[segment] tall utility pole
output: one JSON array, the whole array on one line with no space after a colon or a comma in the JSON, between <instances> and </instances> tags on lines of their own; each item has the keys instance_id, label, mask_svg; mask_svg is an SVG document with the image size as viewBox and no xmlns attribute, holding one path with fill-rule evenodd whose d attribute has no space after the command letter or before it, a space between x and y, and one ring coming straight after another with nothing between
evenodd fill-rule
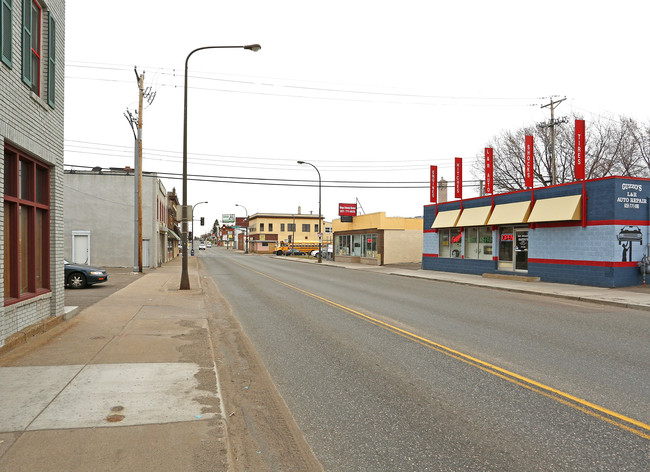
<instances>
[{"instance_id":1,"label":"tall utility pole","mask_svg":"<svg viewBox=\"0 0 650 472\"><path fill-rule=\"evenodd\" d=\"M134 70L138 81L139 95L139 104L138 115L136 159L135 167L137 176L136 183L137 205L137 262L138 272L142 272L142 136L143 114L144 82L144 72L139 76L136 68Z\"/></svg>"},{"instance_id":2,"label":"tall utility pole","mask_svg":"<svg viewBox=\"0 0 650 472\"><path fill-rule=\"evenodd\" d=\"M551 151L552 173L552 185L556 185L557 177L557 172L555 154L555 126L559 124L566 123L568 119L564 118L556 120L554 117L554 111L556 106L567 99L565 98L555 101L550 96L550 103L540 107L543 108L550 107L551 115L551 119L549 123L541 123L540 127L551 127Z\"/></svg>"}]
</instances>

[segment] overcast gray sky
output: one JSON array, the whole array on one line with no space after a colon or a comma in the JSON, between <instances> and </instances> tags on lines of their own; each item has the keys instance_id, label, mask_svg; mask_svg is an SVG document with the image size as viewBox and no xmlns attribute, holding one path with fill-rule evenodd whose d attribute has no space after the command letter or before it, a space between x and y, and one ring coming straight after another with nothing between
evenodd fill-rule
<instances>
[{"instance_id":1,"label":"overcast gray sky","mask_svg":"<svg viewBox=\"0 0 650 472\"><path fill-rule=\"evenodd\" d=\"M417 0L385 1L226 1L114 0L110 2L66 1L65 163L69 165L115 167L133 166L133 136L123 112L137 109L138 89L133 67L145 73L145 85L157 94L143 114L144 171L182 174L183 76L185 57L200 46L262 44L258 53L238 49L201 51L192 56L189 66L188 135L189 174L233 182L188 181L189 204L208 200L196 210L211 224L224 213L245 214L235 203L243 204L250 212L318 212L318 186L267 185L273 183L318 183L313 167L295 164L299 159L318 166L323 180L323 213L327 221L337 217L338 204L359 201L366 212L386 211L389 216L419 216L428 200L429 165L439 165L439 176L452 181L454 157L464 157L465 196L476 195L470 164L495 134L550 119L548 108L541 109L551 95L568 98L556 109L559 116L576 111L588 120L598 117L615 119L622 114L647 123L650 118L650 93L648 89L647 30L650 4L647 0L611 2L597 1L480 1L446 2ZM182 191L181 180L162 178L168 190Z\"/></svg>"}]
</instances>

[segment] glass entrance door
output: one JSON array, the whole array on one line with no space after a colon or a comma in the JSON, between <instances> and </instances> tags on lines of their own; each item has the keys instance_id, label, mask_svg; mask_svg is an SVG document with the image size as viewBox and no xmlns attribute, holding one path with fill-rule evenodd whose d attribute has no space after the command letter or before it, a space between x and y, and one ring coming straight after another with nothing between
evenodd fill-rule
<instances>
[{"instance_id":1,"label":"glass entrance door","mask_svg":"<svg viewBox=\"0 0 650 472\"><path fill-rule=\"evenodd\" d=\"M528 271L528 228L518 228L511 226L505 226L500 228L499 235L499 254L498 269L505 271Z\"/></svg>"},{"instance_id":2,"label":"glass entrance door","mask_svg":"<svg viewBox=\"0 0 650 472\"><path fill-rule=\"evenodd\" d=\"M528 229L515 229L515 238L514 242L515 246L515 270L522 271L528 271Z\"/></svg>"},{"instance_id":3,"label":"glass entrance door","mask_svg":"<svg viewBox=\"0 0 650 472\"><path fill-rule=\"evenodd\" d=\"M514 233L514 227L501 227L499 233L499 253L498 270L514 271L513 263L514 257L513 249Z\"/></svg>"}]
</instances>

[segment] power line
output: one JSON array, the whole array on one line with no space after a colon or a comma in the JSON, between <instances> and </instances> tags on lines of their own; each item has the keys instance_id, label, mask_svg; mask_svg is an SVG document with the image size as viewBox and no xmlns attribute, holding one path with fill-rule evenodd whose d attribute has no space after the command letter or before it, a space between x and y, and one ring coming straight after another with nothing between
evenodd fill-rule
<instances>
[{"instance_id":1,"label":"power line","mask_svg":"<svg viewBox=\"0 0 650 472\"><path fill-rule=\"evenodd\" d=\"M191 153L191 160L196 163L215 166L227 165L231 167L278 169L295 168L296 158L281 158L235 155L200 153ZM324 164L320 164L324 169L348 171L356 169L368 171L393 170L417 170L429 165L434 161L443 162L444 158L431 158L429 159L415 159L382 161L374 160L370 161L356 160L329 160ZM65 152L110 156L112 152L126 155L133 151L128 147L119 145L73 140L65 140ZM181 158L180 152L161 149L146 149L146 159L172 162L179 162ZM439 164L440 167L453 167L453 161L448 164ZM152 156L164 157L169 159L153 159ZM329 164L354 164L352 165L327 165ZM474 155L465 159L475 159ZM80 144L87 144L90 146L84 146Z\"/></svg>"},{"instance_id":2,"label":"power line","mask_svg":"<svg viewBox=\"0 0 650 472\"><path fill-rule=\"evenodd\" d=\"M291 179L248 177L222 176L199 174L188 174L188 180L208 182L253 185L300 187L318 187L318 181ZM336 188L395 189L424 189L429 188L429 182L421 181L422 182L414 181L405 182L395 181L353 181L323 180L322 187ZM178 180L182 180L182 175L178 173L166 172L155 172L156 175L163 178ZM469 180L462 182L465 187L477 187L481 185L481 180ZM75 169L93 169L93 167L87 166L80 166L65 164L73 173Z\"/></svg>"}]
</instances>

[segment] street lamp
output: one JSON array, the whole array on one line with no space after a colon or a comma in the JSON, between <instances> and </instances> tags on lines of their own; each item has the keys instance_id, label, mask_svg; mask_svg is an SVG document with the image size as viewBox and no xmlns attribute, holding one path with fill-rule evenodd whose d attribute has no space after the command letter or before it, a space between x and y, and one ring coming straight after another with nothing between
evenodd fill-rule
<instances>
[{"instance_id":1,"label":"street lamp","mask_svg":"<svg viewBox=\"0 0 650 472\"><path fill-rule=\"evenodd\" d=\"M253 44L242 46L206 46L195 49L188 54L185 62L184 85L184 109L183 142L183 203L182 201L183 209L182 232L183 245L182 260L182 268L180 286L179 290L189 290L190 286L188 270L187 239L188 226L187 225L187 131L187 104L188 82L188 63L190 58L195 52L206 49L239 48L250 50L256 52L262 48L259 44Z\"/></svg>"},{"instance_id":2,"label":"street lamp","mask_svg":"<svg viewBox=\"0 0 650 472\"><path fill-rule=\"evenodd\" d=\"M194 243L195 235L193 227L194 219L194 209L197 205L202 204L207 204L208 202L206 201L204 202L200 202L193 205L192 210L192 252L194 249Z\"/></svg>"},{"instance_id":3,"label":"street lamp","mask_svg":"<svg viewBox=\"0 0 650 472\"><path fill-rule=\"evenodd\" d=\"M245 206L239 204L235 204L235 206L238 206L243 207L246 213L246 218L245 237L245 254L248 254L248 222L249 224L248 217L249 217L248 212Z\"/></svg>"},{"instance_id":4,"label":"street lamp","mask_svg":"<svg viewBox=\"0 0 650 472\"><path fill-rule=\"evenodd\" d=\"M322 225L321 202L321 175L317 167L309 162L301 161L297 161L298 164L306 164L311 166L317 171L319 180L319 221L318 232L319 242L318 259L318 263L322 263L322 253L321 253L323 229Z\"/></svg>"}]
</instances>

